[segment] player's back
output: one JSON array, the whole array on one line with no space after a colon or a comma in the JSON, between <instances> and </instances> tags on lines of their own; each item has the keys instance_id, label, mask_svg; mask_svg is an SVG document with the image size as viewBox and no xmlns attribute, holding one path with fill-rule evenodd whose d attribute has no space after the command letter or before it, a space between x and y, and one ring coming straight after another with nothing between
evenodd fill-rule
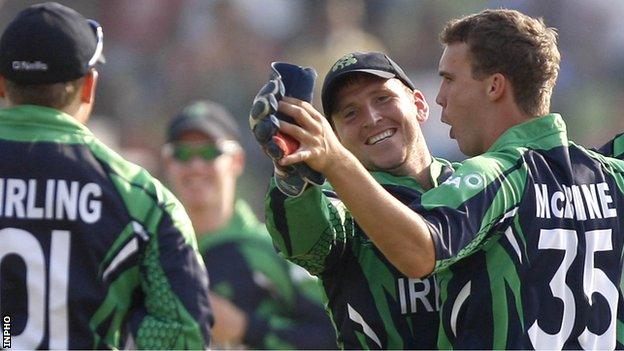
<instances>
[{"instance_id":1,"label":"player's back","mask_svg":"<svg viewBox=\"0 0 624 351\"><path fill-rule=\"evenodd\" d=\"M530 120L509 130L484 154L465 161L445 183L423 195L422 207L414 206L428 221L436 243L437 271L442 300L441 325L438 343L440 348L525 349L608 349L624 347L622 338L617 339L621 311L622 295L619 288L622 274L624 190L624 163L587 150L568 141L564 123L560 116L554 114Z\"/></svg>"},{"instance_id":2,"label":"player's back","mask_svg":"<svg viewBox=\"0 0 624 351\"><path fill-rule=\"evenodd\" d=\"M138 324L145 314L140 275L163 279L150 287L162 294L162 300L151 303L167 305L176 294L160 268L158 246L171 239L151 235L174 221L169 210L160 208L172 204L166 191L143 170L124 161L94 138L87 129L60 112L42 107L23 106L0 111L0 149L3 155L0 168L0 312L5 321L10 320L11 348L81 348L120 347L128 331L126 323L136 320ZM176 239L184 239L179 232L172 236L170 246L182 245ZM185 260L182 249L180 257L169 258L174 264Z\"/></svg>"},{"instance_id":3,"label":"player's back","mask_svg":"<svg viewBox=\"0 0 624 351\"><path fill-rule=\"evenodd\" d=\"M448 340L456 347L523 349L612 349L616 347L618 307L623 302L619 288L622 271L623 235L624 221L617 213L624 211L624 162L607 158L572 144L545 149L520 148L509 153L518 157L503 174L518 173L505 180L492 182L485 190L492 198L486 202L494 207L507 200L517 197L516 204L498 212L489 232L495 234L483 243L482 247L440 276L441 286L453 297L445 302L444 314L449 314L450 321L443 324ZM483 211L497 212L491 208L483 207ZM620 339L617 348L623 346Z\"/></svg>"},{"instance_id":4,"label":"player's back","mask_svg":"<svg viewBox=\"0 0 624 351\"><path fill-rule=\"evenodd\" d=\"M523 156L527 169L525 194L518 209L517 221L506 238L521 237L525 242L526 254L516 256L525 260L517 266L522 284L522 295L527 334L533 347L556 349L560 348L613 349L616 345L616 328L618 317L618 304L622 303L622 296L619 288L622 272L622 254L624 250L624 222L621 216L624 212L624 163L618 160L606 158L571 143L547 150L528 151Z\"/></svg>"}]
</instances>

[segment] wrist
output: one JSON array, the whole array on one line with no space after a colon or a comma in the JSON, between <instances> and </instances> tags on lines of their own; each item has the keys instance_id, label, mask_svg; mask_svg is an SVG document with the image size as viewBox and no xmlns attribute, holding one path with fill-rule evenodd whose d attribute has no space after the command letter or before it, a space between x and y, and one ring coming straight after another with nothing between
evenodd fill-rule
<instances>
[{"instance_id":1,"label":"wrist","mask_svg":"<svg viewBox=\"0 0 624 351\"><path fill-rule=\"evenodd\" d=\"M330 183L342 177L347 177L354 172L362 171L367 172L356 157L349 151L341 145L338 149L336 156L332 158L330 162L327 162L325 169L322 173L326 176Z\"/></svg>"}]
</instances>

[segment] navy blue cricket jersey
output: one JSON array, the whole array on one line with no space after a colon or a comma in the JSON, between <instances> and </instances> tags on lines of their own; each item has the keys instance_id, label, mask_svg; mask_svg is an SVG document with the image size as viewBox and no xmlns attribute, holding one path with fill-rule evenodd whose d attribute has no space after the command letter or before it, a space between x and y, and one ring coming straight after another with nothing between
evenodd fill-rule
<instances>
[{"instance_id":1,"label":"navy blue cricket jersey","mask_svg":"<svg viewBox=\"0 0 624 351\"><path fill-rule=\"evenodd\" d=\"M142 169L124 160L97 140L89 130L70 116L50 108L24 105L0 111L0 148L2 156L0 163L0 317L10 325L10 347L18 349L68 349L119 348L124 346L128 335L132 334L135 347L152 349L207 348L210 341L211 314L207 294L208 285L205 268L199 255L190 220L179 202L161 184Z\"/></svg>"}]
</instances>

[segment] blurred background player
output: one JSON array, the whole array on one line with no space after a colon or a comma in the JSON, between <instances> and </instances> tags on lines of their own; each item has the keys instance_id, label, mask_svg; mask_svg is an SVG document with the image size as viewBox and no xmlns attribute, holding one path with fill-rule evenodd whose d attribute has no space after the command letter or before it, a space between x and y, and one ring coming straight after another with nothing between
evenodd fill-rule
<instances>
[{"instance_id":1,"label":"blurred background player","mask_svg":"<svg viewBox=\"0 0 624 351\"><path fill-rule=\"evenodd\" d=\"M214 341L218 347L229 346L244 346L260 349L317 349L336 348L335 334L320 302L320 290L315 280L304 271L288 263L276 254L265 228L244 201L235 197L237 180L244 170L244 152L239 144L240 134L235 120L221 105L208 101L198 101L187 106L170 122L167 132L167 143L163 148L164 167L167 179L189 213L198 237L200 251L209 269L212 291L212 302L215 315Z\"/></svg>"},{"instance_id":2,"label":"blurred background player","mask_svg":"<svg viewBox=\"0 0 624 351\"><path fill-rule=\"evenodd\" d=\"M10 321L10 345L5 347L19 349L71 349L118 348L126 344L131 333L134 347L152 349L203 349L209 346L212 319L207 295L208 283L205 268L196 250L196 242L190 221L181 205L170 192L141 168L126 161L103 145L84 125L91 115L98 76L96 65L103 61L103 32L100 26L71 9L55 3L47 3L26 8L10 23L0 38L0 93L8 107L0 111L0 148L3 154L0 166L0 312L4 322Z\"/></svg>"}]
</instances>

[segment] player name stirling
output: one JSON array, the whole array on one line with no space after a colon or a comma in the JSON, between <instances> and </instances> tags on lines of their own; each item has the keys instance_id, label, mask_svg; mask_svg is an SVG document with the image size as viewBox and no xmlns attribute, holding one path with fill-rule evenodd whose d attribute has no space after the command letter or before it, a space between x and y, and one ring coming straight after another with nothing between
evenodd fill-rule
<instances>
[{"instance_id":1,"label":"player name stirling","mask_svg":"<svg viewBox=\"0 0 624 351\"><path fill-rule=\"evenodd\" d=\"M546 184L534 184L536 199L536 217L541 218L564 218L580 220L596 219L617 217L617 213L611 195L611 191L607 183L603 182L596 184L586 184L567 186L562 184L561 189L552 192Z\"/></svg>"},{"instance_id":2,"label":"player name stirling","mask_svg":"<svg viewBox=\"0 0 624 351\"><path fill-rule=\"evenodd\" d=\"M102 193L101 187L95 183L80 184L79 182L59 179L49 179L45 180L9 178L0 178L0 217L8 218L82 221L86 223L94 223L100 219L102 207L101 199Z\"/></svg>"}]
</instances>

